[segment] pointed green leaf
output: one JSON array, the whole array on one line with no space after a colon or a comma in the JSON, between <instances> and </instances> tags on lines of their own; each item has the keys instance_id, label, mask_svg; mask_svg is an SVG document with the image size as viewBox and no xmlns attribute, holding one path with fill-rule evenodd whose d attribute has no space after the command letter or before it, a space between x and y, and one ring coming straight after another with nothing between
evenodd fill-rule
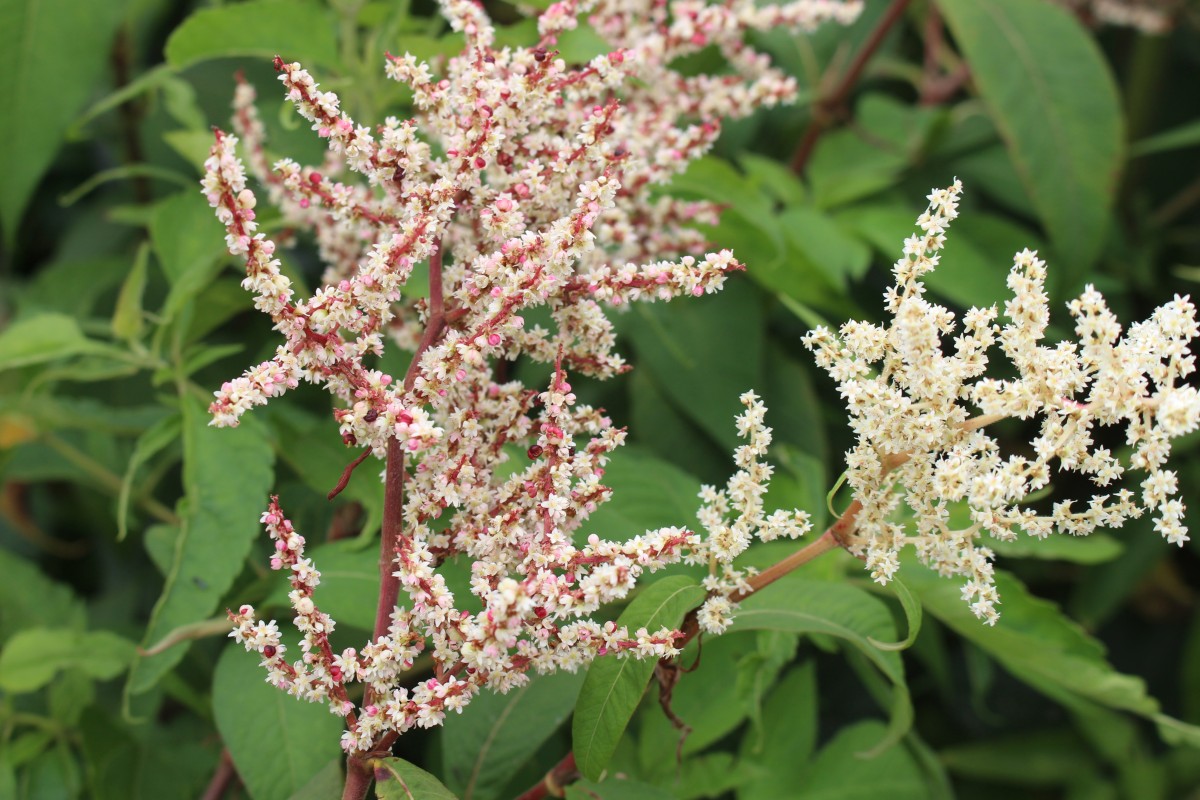
<instances>
[{"instance_id":1,"label":"pointed green leaf","mask_svg":"<svg viewBox=\"0 0 1200 800\"><path fill-rule=\"evenodd\" d=\"M1011 154L1012 159L1057 250L1074 275L1079 275L1093 263L1101 250L1122 159L1123 125L1116 85L1097 43L1068 10L1042 0L938 0L938 5L968 63L974 81Z\"/></svg>"},{"instance_id":2,"label":"pointed green leaf","mask_svg":"<svg viewBox=\"0 0 1200 800\"><path fill-rule=\"evenodd\" d=\"M259 515L266 506L272 479L273 451L262 428L252 420L244 420L239 427L233 429L210 427L208 411L195 399L189 396L183 403L184 484L187 497L183 509L182 529L176 540L172 564L161 595L153 611L143 642L148 647L178 627L210 617L242 568L252 541L260 533ZM136 662L126 691L135 695L150 688L185 655L185 644Z\"/></svg>"},{"instance_id":3,"label":"pointed green leaf","mask_svg":"<svg viewBox=\"0 0 1200 800\"><path fill-rule=\"evenodd\" d=\"M0 332L0 371L17 367L32 365L83 354L104 352L109 349L106 345L90 340L85 336L74 318L59 313L43 313L16 321Z\"/></svg>"},{"instance_id":4,"label":"pointed green leaf","mask_svg":"<svg viewBox=\"0 0 1200 800\"><path fill-rule=\"evenodd\" d=\"M402 759L396 758L386 758L378 761L378 768L384 770L388 777L377 780L376 790L380 800L459 800L435 776Z\"/></svg>"},{"instance_id":5,"label":"pointed green leaf","mask_svg":"<svg viewBox=\"0 0 1200 800\"><path fill-rule=\"evenodd\" d=\"M918 766L904 747L895 747L869 758L862 757L862 751L884 735L884 727L879 721L860 722L839 731L832 741L821 750L793 791L793 796L807 800L877 800L882 797L891 800L924 800L929 796Z\"/></svg>"},{"instance_id":6,"label":"pointed green leaf","mask_svg":"<svg viewBox=\"0 0 1200 800\"><path fill-rule=\"evenodd\" d=\"M617 744L639 702L655 666L655 660L601 656L592 663L579 695L572 726L573 749L578 767L584 776L594 780L598 779L611 758ZM679 625L687 611L699 604L705 596L704 590L693 579L683 576L671 576L653 583L638 594L618 619L618 625L627 626L631 632L641 627L651 630Z\"/></svg>"},{"instance_id":7,"label":"pointed green leaf","mask_svg":"<svg viewBox=\"0 0 1200 800\"><path fill-rule=\"evenodd\" d=\"M222 651L213 679L213 709L217 728L251 797L257 800L286 800L307 784L332 760L339 757L342 720L329 712L328 706L305 702L265 682L265 670L259 666L259 655L245 652L241 646L231 644Z\"/></svg>"}]
</instances>

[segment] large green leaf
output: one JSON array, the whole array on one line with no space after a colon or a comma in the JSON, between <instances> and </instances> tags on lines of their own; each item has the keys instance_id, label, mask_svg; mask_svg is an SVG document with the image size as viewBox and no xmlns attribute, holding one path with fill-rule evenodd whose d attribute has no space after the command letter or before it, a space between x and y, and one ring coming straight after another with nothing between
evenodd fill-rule
<instances>
[{"instance_id":1,"label":"large green leaf","mask_svg":"<svg viewBox=\"0 0 1200 800\"><path fill-rule=\"evenodd\" d=\"M124 4L121 0L81 3L70 0L8 0L0 5L0 127L5 131L5 144L0 153L0 224L10 248L27 201L56 154L71 121L83 107L98 81L105 73L104 64L114 30L122 17Z\"/></svg>"},{"instance_id":2,"label":"large green leaf","mask_svg":"<svg viewBox=\"0 0 1200 800\"><path fill-rule=\"evenodd\" d=\"M506 785L570 715L584 677L583 673L558 672L533 678L528 684L503 695L487 691L474 698L459 718L452 718L445 723L442 743L444 774L448 786L463 800L489 800L500 796Z\"/></svg>"},{"instance_id":3,"label":"large green leaf","mask_svg":"<svg viewBox=\"0 0 1200 800\"><path fill-rule=\"evenodd\" d=\"M321 573L321 581L313 598L322 611L330 616L341 626L351 626L368 631L373 630L380 582L379 555L376 549L364 548L352 540L341 540L312 547L307 552L314 565ZM263 605L287 608L291 605L287 594L293 589L286 575L277 575L272 582L274 589ZM406 601L403 595L399 600L403 605Z\"/></svg>"},{"instance_id":4,"label":"large green leaf","mask_svg":"<svg viewBox=\"0 0 1200 800\"><path fill-rule=\"evenodd\" d=\"M271 2L267 0L253 0L248 2L198 10L187 18L169 37L165 50L167 63L176 68L182 68L203 60L236 56L256 56L269 59L278 54L288 61L304 61L308 67L313 63L329 66L338 65L337 26L334 16L326 7L310 2Z\"/></svg>"},{"instance_id":5,"label":"large green leaf","mask_svg":"<svg viewBox=\"0 0 1200 800\"><path fill-rule=\"evenodd\" d=\"M847 584L819 582L790 577L751 595L736 614L730 631L751 630L775 630L809 634L824 634L838 638L855 648L873 664L892 684L891 721L886 738L875 743L876 754L896 743L911 727L913 711L904 673L904 665L898 653L878 648L872 642L893 642L896 638L895 625L886 604L861 590Z\"/></svg>"},{"instance_id":6,"label":"large green leaf","mask_svg":"<svg viewBox=\"0 0 1200 800\"><path fill-rule=\"evenodd\" d=\"M925 610L983 650L1023 682L1060 701L1075 698L1104 707L1130 712L1153 720L1166 741L1200 744L1200 729L1161 714L1157 701L1148 695L1142 679L1119 672L1106 660L1103 645L1062 613L1053 603L1032 596L1015 577L997 570L996 582L1001 598L1001 620L991 628L977 620L961 598L958 583L944 579L910 560L902 570L907 584L920 596Z\"/></svg>"},{"instance_id":7,"label":"large green leaf","mask_svg":"<svg viewBox=\"0 0 1200 800\"><path fill-rule=\"evenodd\" d=\"M239 776L255 800L286 800L303 787L332 760L338 757L342 719L330 713L325 704L310 704L266 683L256 654L245 652L241 646L231 644L222 651L213 679L213 708L217 729L233 760Z\"/></svg>"},{"instance_id":8,"label":"large green leaf","mask_svg":"<svg viewBox=\"0 0 1200 800\"><path fill-rule=\"evenodd\" d=\"M382 769L387 777L377 781L377 792L380 800L457 800L454 794L449 791L436 777L408 762L398 758L387 758L379 761L378 769Z\"/></svg>"},{"instance_id":9,"label":"large green leaf","mask_svg":"<svg viewBox=\"0 0 1200 800\"><path fill-rule=\"evenodd\" d=\"M0 332L0 371L17 367L41 363L83 354L107 352L109 347L86 337L74 318L59 313L42 313L19 320Z\"/></svg>"},{"instance_id":10,"label":"large green leaf","mask_svg":"<svg viewBox=\"0 0 1200 800\"><path fill-rule=\"evenodd\" d=\"M743 410L737 398L742 392L761 385L764 343L763 316L758 295L743 277L728 280L722 292L716 295L666 304L637 304L630 315L629 328L641 364L656 376L663 391L719 444L731 452L739 443L733 418Z\"/></svg>"},{"instance_id":11,"label":"large green leaf","mask_svg":"<svg viewBox=\"0 0 1200 800\"><path fill-rule=\"evenodd\" d=\"M254 539L261 529L258 520L267 503L272 477L273 453L262 428L252 420L244 420L239 427L231 429L211 427L207 410L195 399L187 396L183 403L184 485L187 498L181 504L182 528L175 544L174 559L145 633L144 644L150 646L180 626L209 618L241 569ZM187 646L181 645L135 663L127 690L134 695L149 689L182 658Z\"/></svg>"},{"instance_id":12,"label":"large green leaf","mask_svg":"<svg viewBox=\"0 0 1200 800\"><path fill-rule=\"evenodd\" d=\"M637 706L655 665L653 659L619 658L598 657L589 669L577 702L572 727L573 750L581 773L592 780L599 779ZM671 576L658 581L640 592L621 615L617 624L629 627L631 632L643 626L650 630L679 625L686 612L700 603L706 592L693 580L684 576Z\"/></svg>"},{"instance_id":13,"label":"large green leaf","mask_svg":"<svg viewBox=\"0 0 1200 800\"><path fill-rule=\"evenodd\" d=\"M974 81L1012 155L1012 159L1058 252L1077 276L1093 263L1102 247L1122 157L1122 119L1116 85L1096 42L1067 10L1041 0L938 0L938 5L967 60Z\"/></svg>"},{"instance_id":14,"label":"large green leaf","mask_svg":"<svg viewBox=\"0 0 1200 800\"><path fill-rule=\"evenodd\" d=\"M616 451L606 467L602 482L613 490L613 499L599 507L581 526L581 532L587 534L595 533L604 539L623 541L653 529L672 526L695 527L700 482L680 469L636 448L623 447Z\"/></svg>"}]
</instances>

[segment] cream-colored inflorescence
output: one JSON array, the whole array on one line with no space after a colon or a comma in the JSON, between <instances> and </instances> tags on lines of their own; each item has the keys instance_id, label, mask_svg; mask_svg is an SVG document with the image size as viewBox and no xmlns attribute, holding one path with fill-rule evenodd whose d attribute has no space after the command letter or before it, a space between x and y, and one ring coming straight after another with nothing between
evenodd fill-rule
<instances>
[{"instance_id":1,"label":"cream-colored inflorescence","mask_svg":"<svg viewBox=\"0 0 1200 800\"><path fill-rule=\"evenodd\" d=\"M894 266L896 284L884 295L890 323L846 322L837 333L819 327L804 337L818 364L836 380L858 442L847 454L847 479L862 507L849 545L881 584L895 576L900 548L911 543L921 559L942 574L965 577L963 596L977 616L992 624L998 617L992 558L983 534L1010 541L1021 531L1040 539L1055 534L1084 535L1101 526L1116 527L1148 510L1156 514L1155 527L1173 545L1187 540L1176 474L1166 467L1172 439L1195 430L1200 422L1200 393L1182 381L1196 369L1190 343L1198 334L1195 305L1179 296L1124 332L1092 286L1068 305L1078 340L1044 343L1049 317L1045 263L1029 250L1017 254L1007 282L1014 295L1003 306L1004 325L996 307L970 309L959 322L950 310L926 300L922 276L937 267L948 226L956 216L961 185L931 193L929 209L917 220L921 231L905 242L904 255ZM1088 499L1040 504L1028 497L1048 485L1055 470L1083 474L1101 491ZM1039 428L1030 451L1006 456L984 426L1008 418L1030 421ZM1011 363L1017 377L1001 379L986 377L990 353L997 348ZM1095 440L1106 426L1123 426L1126 457ZM1129 468L1145 473L1139 493L1116 486ZM965 527L951 526L951 509L965 505L971 522ZM897 514L902 503L909 515Z\"/></svg>"},{"instance_id":2,"label":"cream-colored inflorescence","mask_svg":"<svg viewBox=\"0 0 1200 800\"><path fill-rule=\"evenodd\" d=\"M588 534L589 515L612 494L602 482L607 457L625 438L601 411L576 402L567 373L606 378L625 370L605 309L714 292L741 266L729 251L710 252L693 223L716 221L718 206L664 196L660 187L713 145L724 117L739 117L794 97L796 84L746 43L748 33L782 26L804 32L824 22L850 23L862 5L852 0L799 0L775 6L740 0L711 5L697 0L561 0L539 15L536 45L497 48L492 22L472 0L441 0L441 10L464 40L464 51L441 66L389 54L385 68L413 96L413 119L388 118L374 128L359 123L298 63L274 61L286 95L330 149L320 167L268 159L252 88L242 82L235 93L234 134L217 134L202 189L226 230L229 251L246 261L245 285L284 338L273 358L222 386L211 407L214 425L235 426L243 414L307 381L324 385L337 399L334 415L346 444L383 458L395 441L404 451L404 506L393 564L401 595L385 630L360 650L334 651L328 641L334 623L315 606L319 574L303 553L303 543L274 501L263 519L277 546L272 567L291 570L296 625L303 635L301 659L288 661L275 624L259 622L248 605L231 614L237 640L261 654L271 682L347 718L346 750L368 752L387 735L436 724L483 688L505 691L526 681L529 670L576 669L600 654L657 658L674 654L678 631L628 630L590 619L600 605L625 598L641 575L685 558L708 561L710 551L695 532L668 527L613 543ZM235 148L240 138L252 172L290 227L313 230L326 270L322 287L307 299L297 297L256 217L257 200ZM744 519L718 532L713 559L736 556L749 530L795 535L803 520L763 517L759 485L766 439L751 437L726 500ZM584 64L567 64L555 50L557 36L585 20L611 48ZM554 366L549 386L539 391L497 376L496 364L520 356ZM730 65L718 75L681 75L670 64L712 46ZM363 363L391 345L419 352L407 375L395 378ZM438 568L455 557L472 563L471 598L454 597ZM432 655L435 676L417 685L400 685L418 653ZM415 267L429 264L429 296L408 286ZM351 681L368 687L361 707L346 698ZM761 408L749 400L749 429L761 426ZM526 321L537 308L549 327ZM524 461L513 470L514 445Z\"/></svg>"}]
</instances>

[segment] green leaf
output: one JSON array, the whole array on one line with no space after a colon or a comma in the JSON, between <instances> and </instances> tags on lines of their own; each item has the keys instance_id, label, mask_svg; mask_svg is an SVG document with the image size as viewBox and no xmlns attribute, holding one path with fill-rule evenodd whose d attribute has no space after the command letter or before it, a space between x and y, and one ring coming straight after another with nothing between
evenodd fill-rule
<instances>
[{"instance_id":1,"label":"green leaf","mask_svg":"<svg viewBox=\"0 0 1200 800\"><path fill-rule=\"evenodd\" d=\"M117 338L125 340L134 340L139 337L144 327L143 309L142 304L146 282L149 259L149 247L144 242L138 249L132 268L119 293L112 320L113 333Z\"/></svg>"},{"instance_id":2,"label":"green leaf","mask_svg":"<svg viewBox=\"0 0 1200 800\"><path fill-rule=\"evenodd\" d=\"M1200 119L1172 129L1138 141L1130 147L1130 157L1141 157L1147 155L1179 149L1200 146Z\"/></svg>"},{"instance_id":3,"label":"green leaf","mask_svg":"<svg viewBox=\"0 0 1200 800\"><path fill-rule=\"evenodd\" d=\"M873 753L877 754L895 744L911 727L913 711L905 679L903 662L897 652L881 650L872 641L889 641L895 638L895 627L886 605L865 592L847 584L816 582L790 577L751 595L736 614L730 632L745 630L776 630L810 634L825 634L842 640L854 647L892 683L891 721L886 737L875 743Z\"/></svg>"},{"instance_id":4,"label":"green leaf","mask_svg":"<svg viewBox=\"0 0 1200 800\"><path fill-rule=\"evenodd\" d=\"M1098 564L1112 561L1120 556L1125 550L1123 543L1111 535L1101 532L1094 532L1086 536L1078 537L1063 533L1041 540L1026 535L1012 541L990 539L987 546L1001 556L1015 558L1032 558L1050 560L1059 560L1081 564Z\"/></svg>"},{"instance_id":5,"label":"green leaf","mask_svg":"<svg viewBox=\"0 0 1200 800\"><path fill-rule=\"evenodd\" d=\"M507 784L570 715L584 677L582 673L559 672L533 677L529 683L504 695L489 691L480 693L464 710L460 718L449 719L443 729L443 774L449 787L463 800L487 800L500 797Z\"/></svg>"},{"instance_id":6,"label":"green leaf","mask_svg":"<svg viewBox=\"0 0 1200 800\"><path fill-rule=\"evenodd\" d=\"M105 64L112 35L123 14L123 1L78 4L72 0L11 0L0 5L0 98L0 128L6 132L4 149L0 153L0 221L10 253L25 206L43 174L52 163L71 121L85 105L97 81L106 73Z\"/></svg>"},{"instance_id":7,"label":"green leaf","mask_svg":"<svg viewBox=\"0 0 1200 800\"><path fill-rule=\"evenodd\" d=\"M43 574L35 565L0 547L0 609L0 645L4 644L18 631L36 627L82 629L87 619L82 600L74 595L70 587L52 580Z\"/></svg>"},{"instance_id":8,"label":"green leaf","mask_svg":"<svg viewBox=\"0 0 1200 800\"><path fill-rule=\"evenodd\" d=\"M664 527L693 525L699 505L700 482L688 473L636 447L622 447L614 453L605 469L603 484L613 489L613 499L593 512L581 527L580 532L586 534L595 533L605 540L623 541L650 530Z\"/></svg>"},{"instance_id":9,"label":"green leaf","mask_svg":"<svg viewBox=\"0 0 1200 800\"><path fill-rule=\"evenodd\" d=\"M735 277L728 281L721 293L677 303L636 304L629 316L629 328L640 362L658 377L663 391L719 444L729 452L740 445L733 418L743 410L737 396L742 392L761 385L764 344L763 316L758 294L745 280Z\"/></svg>"},{"instance_id":10,"label":"green leaf","mask_svg":"<svg viewBox=\"0 0 1200 800\"><path fill-rule=\"evenodd\" d=\"M894 578L889 581L888 586L895 594L904 612L907 624L907 633L904 640L894 643L885 643L870 638L871 643L878 648L885 650L903 650L912 646L918 636L922 621L922 608L920 602L900 579Z\"/></svg>"},{"instance_id":11,"label":"green leaf","mask_svg":"<svg viewBox=\"0 0 1200 800\"><path fill-rule=\"evenodd\" d=\"M298 791L289 797L288 800L325 800L339 796L343 790L344 780L342 765L343 759L339 757L331 761L315 775Z\"/></svg>"},{"instance_id":12,"label":"green leaf","mask_svg":"<svg viewBox=\"0 0 1200 800\"><path fill-rule=\"evenodd\" d=\"M377 769L385 770L387 777L377 781L376 790L380 800L459 800L435 776L402 759L396 758L387 758L377 761Z\"/></svg>"},{"instance_id":13,"label":"green leaf","mask_svg":"<svg viewBox=\"0 0 1200 800\"><path fill-rule=\"evenodd\" d=\"M738 800L772 800L789 795L814 750L817 739L818 698L815 663L808 661L786 674L771 692L764 707L761 736L747 736L742 739L741 761L756 764L755 776L738 789Z\"/></svg>"},{"instance_id":14,"label":"green leaf","mask_svg":"<svg viewBox=\"0 0 1200 800\"><path fill-rule=\"evenodd\" d=\"M352 540L342 540L316 546L307 551L314 565L321 572L321 582L315 593L314 600L324 613L328 614L342 626L351 626L367 631L373 630L380 582L379 553L362 547ZM280 574L271 581L274 589L263 605L290 608L288 594L292 588L287 576Z\"/></svg>"},{"instance_id":15,"label":"green leaf","mask_svg":"<svg viewBox=\"0 0 1200 800\"><path fill-rule=\"evenodd\" d=\"M126 668L135 653L133 643L112 633L101 631L89 633L68 629L33 628L19 632L10 639L0 653L0 688L15 694L34 691L48 684L60 670L79 668L93 678L106 679L114 677Z\"/></svg>"},{"instance_id":16,"label":"green leaf","mask_svg":"<svg viewBox=\"0 0 1200 800\"><path fill-rule=\"evenodd\" d=\"M637 706L655 665L653 659L598 657L590 667L577 701L572 727L573 749L581 774L594 780L598 779L611 758L618 742ZM683 576L673 576L662 579L642 590L634 599L618 619L618 625L627 626L632 631L644 627L652 631L662 627L678 627L686 612L703 601L705 592L693 579Z\"/></svg>"},{"instance_id":17,"label":"green leaf","mask_svg":"<svg viewBox=\"0 0 1200 800\"><path fill-rule=\"evenodd\" d=\"M961 776L1011 785L1032 786L1060 786L1102 769L1092 752L1078 734L1068 728L1055 728L1038 731L1025 731L949 747L938 752L940 759L951 772Z\"/></svg>"},{"instance_id":18,"label":"green leaf","mask_svg":"<svg viewBox=\"0 0 1200 800\"><path fill-rule=\"evenodd\" d=\"M328 9L311 2L271 2L267 0L253 0L248 2L198 10L185 19L168 38L165 49L166 62L177 70L207 59L241 56L255 56L269 59L278 54L287 61L301 61L310 67L314 64L336 67L339 63L336 34L338 29L335 16Z\"/></svg>"},{"instance_id":19,"label":"green leaf","mask_svg":"<svg viewBox=\"0 0 1200 800\"><path fill-rule=\"evenodd\" d=\"M1115 81L1097 44L1069 11L1041 0L938 0L938 5L967 60L974 81L1011 154L1012 158L1057 251L1076 276L1093 264L1102 247L1122 158L1123 124Z\"/></svg>"},{"instance_id":20,"label":"green leaf","mask_svg":"<svg viewBox=\"0 0 1200 800\"><path fill-rule=\"evenodd\" d=\"M239 427L230 429L211 427L207 411L195 398L187 397L183 403L184 485L187 499L182 510L182 529L176 541L174 559L162 593L154 609L143 640L145 647L153 644L178 627L210 617L240 570L260 527L258 519L266 505L272 478L273 452L261 426L253 420L243 420ZM142 659L134 665L127 688L128 694L138 694L150 688L183 657L186 647L178 646L157 655Z\"/></svg>"},{"instance_id":21,"label":"green leaf","mask_svg":"<svg viewBox=\"0 0 1200 800\"><path fill-rule=\"evenodd\" d=\"M304 786L340 753L339 738L343 723L323 703L313 704L294 697L264 681L265 671L258 665L259 657L232 643L223 650L213 677L213 708L216 726L250 795L257 800L285 800Z\"/></svg>"},{"instance_id":22,"label":"green leaf","mask_svg":"<svg viewBox=\"0 0 1200 800\"><path fill-rule=\"evenodd\" d=\"M1105 707L1134 713L1158 723L1160 734L1169 742L1189 741L1200 744L1200 729L1161 714L1157 701L1147 694L1145 683L1139 678L1117 672L1106 660L1103 646L1062 613L1053 603L1032 596L1016 578L1002 571L996 571L996 583L1001 599L1001 619L994 628L982 624L961 599L958 585L909 560L903 567L906 582L920 597L925 610L983 650L1024 683L1062 702L1075 698Z\"/></svg>"},{"instance_id":23,"label":"green leaf","mask_svg":"<svg viewBox=\"0 0 1200 800\"><path fill-rule=\"evenodd\" d=\"M150 233L155 252L171 286L160 314L167 320L172 319L185 304L208 287L223 265L223 240L220 226L204 198L196 190L175 194L155 207L150 226Z\"/></svg>"},{"instance_id":24,"label":"green leaf","mask_svg":"<svg viewBox=\"0 0 1200 800\"><path fill-rule=\"evenodd\" d=\"M128 511L133 489L133 485L138 469L156 454L179 439L181 421L179 416L173 414L161 419L139 436L125 471L118 496L117 511L118 541L124 540L128 532Z\"/></svg>"},{"instance_id":25,"label":"green leaf","mask_svg":"<svg viewBox=\"0 0 1200 800\"><path fill-rule=\"evenodd\" d=\"M110 347L85 337L75 318L59 313L43 313L17 320L0 333L0 371L28 365L37 364L83 354L108 352Z\"/></svg>"},{"instance_id":26,"label":"green leaf","mask_svg":"<svg viewBox=\"0 0 1200 800\"><path fill-rule=\"evenodd\" d=\"M904 747L894 747L871 758L863 758L862 751L884 735L884 726L878 722L868 720L843 729L821 750L791 794L809 800L877 800L885 797L889 800L925 800L927 793L919 767Z\"/></svg>"}]
</instances>

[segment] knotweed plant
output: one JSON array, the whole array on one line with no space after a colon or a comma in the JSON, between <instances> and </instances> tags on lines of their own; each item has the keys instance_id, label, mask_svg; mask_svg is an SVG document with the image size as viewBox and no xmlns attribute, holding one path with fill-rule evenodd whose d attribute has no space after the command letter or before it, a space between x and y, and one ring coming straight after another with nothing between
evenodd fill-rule
<instances>
[{"instance_id":1,"label":"knotweed plant","mask_svg":"<svg viewBox=\"0 0 1200 800\"><path fill-rule=\"evenodd\" d=\"M626 370L604 309L715 292L741 265L729 251L709 252L691 223L716 220L717 206L659 196L653 191L713 145L724 117L738 117L792 98L796 85L745 43L747 32L783 26L799 30L856 18L858 3L809 0L761 7L751 2L556 2L538 18L539 43L527 48L497 48L488 16L470 0L445 0L440 6L466 47L439 70L408 55L387 57L386 72L413 92L416 116L368 127L353 120L299 63L274 61L286 95L330 149L320 168L269 160L249 86L236 90L234 134L217 132L202 189L225 227L229 252L245 259L247 288L284 338L274 357L222 386L211 406L214 425L235 426L244 413L307 381L325 386L337 400L333 414L346 445L362 451L343 476L369 456L386 459L380 597L374 635L361 649L333 649L334 622L319 609L319 571L305 555L305 541L274 498L262 518L276 546L271 567L290 571L295 625L302 634L299 659L287 651L275 622L260 621L249 605L231 613L236 640L260 654L270 682L305 700L325 703L348 722L342 745L354 758L383 749L408 728L435 726L483 688L505 691L526 682L531 671L575 670L598 656L661 658L676 654L679 631L628 629L590 618L602 604L624 598L642 574L681 560L727 562L742 549L747 532L801 533L797 520L762 519L759 488L735 501L745 520L711 546L692 530L672 526L613 542L588 534L588 516L612 494L602 481L607 457L626 437L600 410L577 402L570 375L609 378ZM256 198L235 149L240 138L252 169L290 225L313 228L328 273L315 295L301 300L281 271L274 242L256 229ZM581 13L613 49L583 65L567 65L554 51L557 35L575 26ZM519 357L554 365L549 386L533 388L497 377L496 364ZM724 75L683 76L669 68L672 61L710 46L722 52L732 69ZM474 612L450 591L438 566L455 557L470 560ZM388 345L416 351L406 375L392 376L370 366ZM405 675L421 652L433 657L433 676L414 685ZM428 295L407 288L415 266L428 264ZM749 469L766 447L761 437L738 458ZM550 330L524 318L535 307L549 312ZM750 399L751 427L761 425L761 408ZM366 688L361 704L351 699L354 682ZM523 463L506 465L515 447Z\"/></svg>"}]
</instances>

